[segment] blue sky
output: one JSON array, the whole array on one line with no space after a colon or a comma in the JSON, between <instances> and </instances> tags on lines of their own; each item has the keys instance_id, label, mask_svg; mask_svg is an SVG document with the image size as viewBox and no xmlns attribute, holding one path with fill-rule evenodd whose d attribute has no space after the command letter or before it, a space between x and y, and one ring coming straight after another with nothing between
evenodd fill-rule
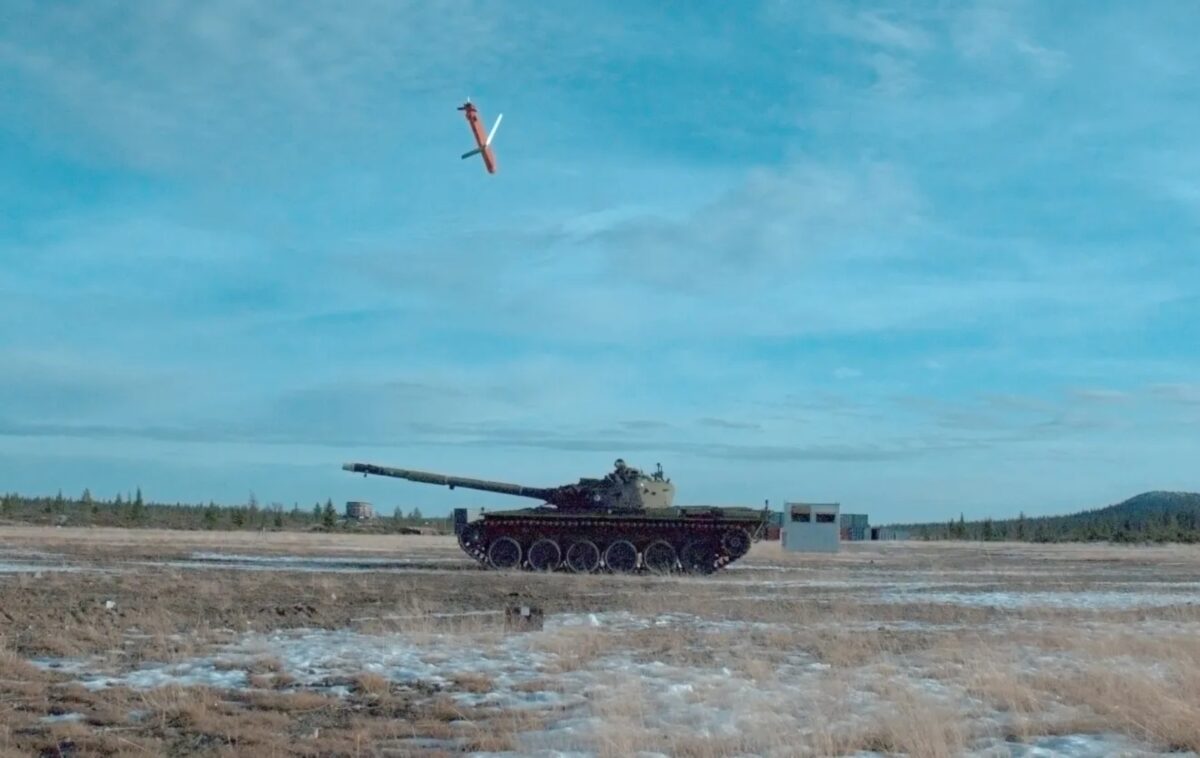
<instances>
[{"instance_id":1,"label":"blue sky","mask_svg":"<svg viewBox=\"0 0 1200 758\"><path fill-rule=\"evenodd\" d=\"M878 521L1055 512L1106 504L1147 489L1200 489L1200 141L1200 16L1193 3L620 3L376 2L48 3L12 0L0 13L0 490L114 493L140 486L157 500L294 501L369 499L382 509L516 502L344 474L341 462L359 460L549 485L604 471L618 455L646 468L662 461L685 503L835 500ZM469 94L489 124L502 110L497 176L458 156L471 142L457 105Z\"/></svg>"}]
</instances>

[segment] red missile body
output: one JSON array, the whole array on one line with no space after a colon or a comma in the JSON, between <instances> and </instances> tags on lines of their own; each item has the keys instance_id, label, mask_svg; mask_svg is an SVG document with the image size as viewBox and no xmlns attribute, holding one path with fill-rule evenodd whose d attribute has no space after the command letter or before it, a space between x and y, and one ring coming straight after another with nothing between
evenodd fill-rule
<instances>
[{"instance_id":1,"label":"red missile body","mask_svg":"<svg viewBox=\"0 0 1200 758\"><path fill-rule=\"evenodd\" d=\"M490 133L485 135L484 128L479 116L477 109L469 100L457 109L463 111L470 126L477 147L461 156L464 159L476 154L481 155L486 169L490 174L496 173L496 163L495 156L490 146L492 138L498 127L503 114L497 117L497 120Z\"/></svg>"}]
</instances>

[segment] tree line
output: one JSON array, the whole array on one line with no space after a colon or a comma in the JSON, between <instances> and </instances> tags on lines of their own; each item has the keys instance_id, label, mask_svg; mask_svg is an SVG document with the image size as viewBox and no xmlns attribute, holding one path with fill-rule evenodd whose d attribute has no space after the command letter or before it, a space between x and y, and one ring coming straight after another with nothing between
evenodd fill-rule
<instances>
[{"instance_id":1,"label":"tree line","mask_svg":"<svg viewBox=\"0 0 1200 758\"><path fill-rule=\"evenodd\" d=\"M446 517L426 517L415 507L406 513L397 506L390 517L379 517L363 522L344 519L330 498L304 508L296 501L289 508L276 501L263 506L252 492L244 503L220 505L212 501L198 504L150 502L145 499L140 487L132 492L120 493L109 499L95 497L88 488L76 497L66 497L60 490L55 496L30 496L9 492L0 497L0 520L26 524L207 530L302 531L354 528L387 533L421 528L451 531L451 520Z\"/></svg>"},{"instance_id":2,"label":"tree line","mask_svg":"<svg viewBox=\"0 0 1200 758\"><path fill-rule=\"evenodd\" d=\"M1113 506L1061 516L1028 517L1022 512L1014 519L993 520L989 518L967 522L962 515L943 523L921 523L896 525L914 539L987 541L1157 543L1173 542L1200 543L1200 493L1151 492L1142 494Z\"/></svg>"}]
</instances>

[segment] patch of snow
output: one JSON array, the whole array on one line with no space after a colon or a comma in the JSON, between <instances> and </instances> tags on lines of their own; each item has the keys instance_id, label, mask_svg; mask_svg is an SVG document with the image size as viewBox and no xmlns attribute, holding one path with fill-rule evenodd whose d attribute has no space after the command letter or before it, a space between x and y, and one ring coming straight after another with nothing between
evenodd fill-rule
<instances>
[{"instance_id":1,"label":"patch of snow","mask_svg":"<svg viewBox=\"0 0 1200 758\"><path fill-rule=\"evenodd\" d=\"M29 663L44 670L68 673L81 673L91 671L98 665L95 660L87 658L34 657L29 659Z\"/></svg>"},{"instance_id":2,"label":"patch of snow","mask_svg":"<svg viewBox=\"0 0 1200 758\"><path fill-rule=\"evenodd\" d=\"M874 590L896 588L910 590L930 589L953 586L949 581L932 582L925 580L902 581L881 577L866 577L854 579L825 579L821 578L801 579L740 578L736 580L722 579L710 580L705 584L714 585L734 585L756 588L787 589L791 588L840 590L853 589Z\"/></svg>"},{"instance_id":3,"label":"patch of snow","mask_svg":"<svg viewBox=\"0 0 1200 758\"><path fill-rule=\"evenodd\" d=\"M247 686L248 673L241 669L228 669L216 666L211 659L195 659L178 663L148 666L122 674L112 674L83 673L78 680L90 691L116 686L126 686L133 689L151 689L168 685L185 686L207 686L219 689L240 689Z\"/></svg>"},{"instance_id":4,"label":"patch of snow","mask_svg":"<svg viewBox=\"0 0 1200 758\"><path fill-rule=\"evenodd\" d=\"M953 592L932 591L912 593L886 593L873 600L885 603L925 603L955 605L970 607L990 607L1009 610L1039 607L1091 610L1119 610L1141 608L1160 608L1181 605L1200 604L1200 593L1150 593L1103 591L1043 591L1015 592L1011 591Z\"/></svg>"},{"instance_id":5,"label":"patch of snow","mask_svg":"<svg viewBox=\"0 0 1200 758\"><path fill-rule=\"evenodd\" d=\"M1095 756L1170 756L1174 758L1196 758L1196 753L1192 751L1185 752L1155 751L1120 734L1068 734L1035 738L1025 742L997 741L972 751L971 756L1010 756L1014 758L1091 758Z\"/></svg>"},{"instance_id":6,"label":"patch of snow","mask_svg":"<svg viewBox=\"0 0 1200 758\"><path fill-rule=\"evenodd\" d=\"M453 557L375 557L341 556L259 555L199 551L191 553L190 558L197 561L234 562L253 564L285 566L289 567L296 564L320 566L400 566L430 563L459 563L469 559L465 555L461 558Z\"/></svg>"},{"instance_id":7,"label":"patch of snow","mask_svg":"<svg viewBox=\"0 0 1200 758\"><path fill-rule=\"evenodd\" d=\"M47 560L66 560L66 555L44 551L19 548L0 548L0 557L8 558L17 557L26 559Z\"/></svg>"},{"instance_id":8,"label":"patch of snow","mask_svg":"<svg viewBox=\"0 0 1200 758\"><path fill-rule=\"evenodd\" d=\"M48 572L77 572L85 570L85 567L64 564L48 563L42 563L0 562L0 574L20 574Z\"/></svg>"},{"instance_id":9,"label":"patch of snow","mask_svg":"<svg viewBox=\"0 0 1200 758\"><path fill-rule=\"evenodd\" d=\"M391 558L324 556L275 556L206 552L194 552L186 559L130 561L135 565L158 566L192 569L229 569L251 571L276 571L330 573L350 573L384 571L418 572L423 571L444 571L438 566L467 563L469 559L465 555L461 558L443 556Z\"/></svg>"},{"instance_id":10,"label":"patch of snow","mask_svg":"<svg viewBox=\"0 0 1200 758\"><path fill-rule=\"evenodd\" d=\"M456 752L460 751L461 740L457 739L444 739L421 737L412 737L410 738L403 738L396 740L396 744L407 748L427 750L451 750ZM476 757L481 754L475 753Z\"/></svg>"},{"instance_id":11,"label":"patch of snow","mask_svg":"<svg viewBox=\"0 0 1200 758\"><path fill-rule=\"evenodd\" d=\"M506 751L502 752L471 752L472 758L513 758L517 756L524 758L595 758L595 752L584 752L543 749L541 750L523 750L519 752ZM646 758L661 755L650 753L634 753L635 758Z\"/></svg>"},{"instance_id":12,"label":"patch of snow","mask_svg":"<svg viewBox=\"0 0 1200 758\"><path fill-rule=\"evenodd\" d=\"M713 620L686 613L661 613L653 615L642 615L624 611L579 614L573 613L558 614L546 620L545 628L549 630L578 627L588 627L619 631L629 631L654 628L676 628L707 632L743 632L755 629L784 629L789 627L784 624L735 620Z\"/></svg>"},{"instance_id":13,"label":"patch of snow","mask_svg":"<svg viewBox=\"0 0 1200 758\"><path fill-rule=\"evenodd\" d=\"M421 620L499 616L503 615L503 611L490 611L479 610L475 611L441 612L433 612L422 614L388 614L377 616L370 616L352 617L351 621L356 622L380 620L392 621L403 620Z\"/></svg>"}]
</instances>

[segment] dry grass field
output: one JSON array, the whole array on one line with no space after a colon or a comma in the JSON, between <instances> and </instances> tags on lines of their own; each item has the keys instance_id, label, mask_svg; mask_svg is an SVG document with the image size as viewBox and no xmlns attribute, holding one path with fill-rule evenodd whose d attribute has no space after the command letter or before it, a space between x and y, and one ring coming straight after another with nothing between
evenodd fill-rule
<instances>
[{"instance_id":1,"label":"dry grass field","mask_svg":"<svg viewBox=\"0 0 1200 758\"><path fill-rule=\"evenodd\" d=\"M1200 749L1200 548L942 543L855 543L836 556L784 556L776 543L761 543L730 569L708 578L545 575L484 572L460 554L452 538L172 532L0 527L0 755L664 755L679 756L778 755L1047 756L1196 754ZM546 622L541 630L505 631L503 609L522 604L542 607Z\"/></svg>"}]
</instances>

